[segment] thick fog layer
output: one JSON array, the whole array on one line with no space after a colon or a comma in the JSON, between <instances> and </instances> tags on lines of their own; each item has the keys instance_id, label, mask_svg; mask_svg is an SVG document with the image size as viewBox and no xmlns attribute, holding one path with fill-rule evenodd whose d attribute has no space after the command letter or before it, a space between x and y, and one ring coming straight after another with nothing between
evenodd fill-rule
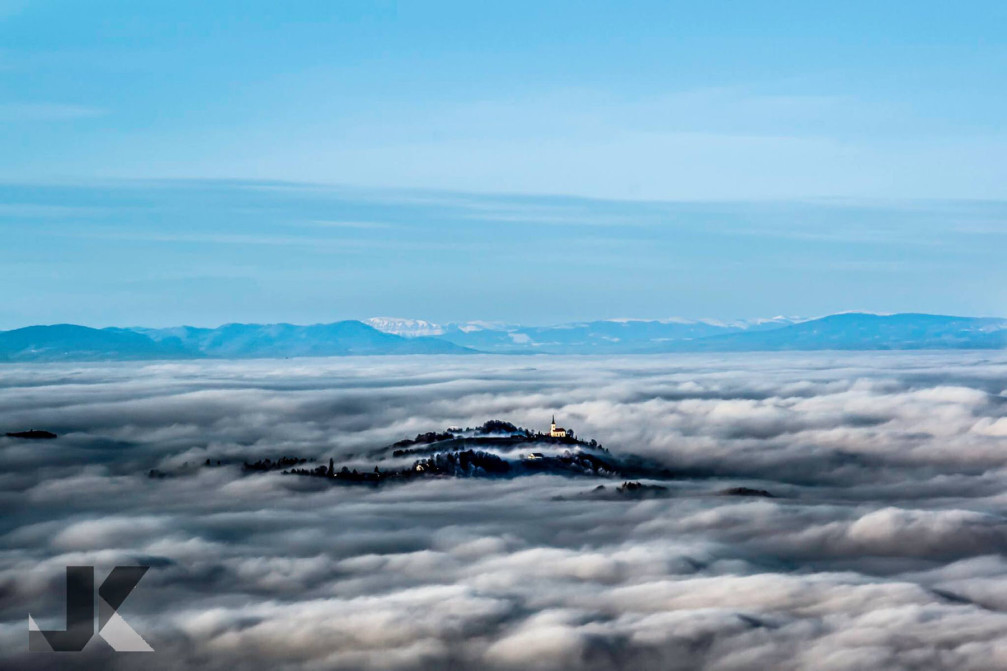
<instances>
[{"instance_id":1,"label":"thick fog layer","mask_svg":"<svg viewBox=\"0 0 1007 671\"><path fill-rule=\"evenodd\" d=\"M670 356L624 358L444 357L131 364L6 366L0 369L0 432L45 428L61 435L51 442L0 438L3 518L0 540L0 664L22 668L401 669L1007 669L1007 355L996 353ZM681 476L667 483L671 496L646 501L582 497L604 480L543 475L511 479L428 479L373 488L336 485L324 479L270 473L242 474L241 461L290 455L354 466L371 450L418 433L500 419L543 430L554 412L558 422L618 453L632 452L658 459ZM97 637L80 653L27 653L27 613L44 628L62 629L64 567L95 564L99 582L113 566L140 563L152 567L119 612L157 650L153 655L114 653ZM723 490L736 485L768 490L775 498L726 496Z\"/></svg>"}]
</instances>

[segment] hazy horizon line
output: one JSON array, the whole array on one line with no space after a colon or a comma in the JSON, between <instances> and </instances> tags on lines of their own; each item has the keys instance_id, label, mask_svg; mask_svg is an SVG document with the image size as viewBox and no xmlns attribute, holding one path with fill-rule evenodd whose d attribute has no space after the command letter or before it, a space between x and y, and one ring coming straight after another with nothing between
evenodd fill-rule
<instances>
[{"instance_id":1,"label":"hazy horizon line","mask_svg":"<svg viewBox=\"0 0 1007 671\"><path fill-rule=\"evenodd\" d=\"M95 325L88 323L65 321L26 324L7 328L0 328L1 332L37 327L76 326L100 330L105 329L133 330L137 329L162 330L177 328L217 329L236 325L309 327L349 322L356 322L382 331L371 322L385 320L392 322L422 324L432 327L465 326L480 326L485 330L516 328L560 328L601 322L618 323L704 324L725 327L780 322L784 324L804 323L841 315L864 315L886 317L909 315L967 319L1007 320L1007 316L939 313L920 311L898 311L886 312L852 309L810 316L788 315L781 314L770 317L728 318L689 318L672 316L659 318L635 317L592 318L548 323L536 323L507 320L485 319L450 320L434 320L421 317L398 317L387 315L376 315L368 317L354 317L306 322L284 321L236 321L218 322L215 326L202 323L179 323L161 326L149 326L141 324L119 325L115 324Z\"/></svg>"}]
</instances>

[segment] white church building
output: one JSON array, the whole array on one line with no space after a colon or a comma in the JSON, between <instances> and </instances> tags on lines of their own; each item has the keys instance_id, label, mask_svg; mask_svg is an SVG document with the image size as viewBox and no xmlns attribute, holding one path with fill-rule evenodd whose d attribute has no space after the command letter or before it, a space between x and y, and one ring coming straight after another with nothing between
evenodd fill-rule
<instances>
[{"instance_id":1,"label":"white church building","mask_svg":"<svg viewBox=\"0 0 1007 671\"><path fill-rule=\"evenodd\" d=\"M552 418L549 436L551 437L560 438L571 438L575 435L573 431L562 427L558 427L555 420L555 414Z\"/></svg>"}]
</instances>

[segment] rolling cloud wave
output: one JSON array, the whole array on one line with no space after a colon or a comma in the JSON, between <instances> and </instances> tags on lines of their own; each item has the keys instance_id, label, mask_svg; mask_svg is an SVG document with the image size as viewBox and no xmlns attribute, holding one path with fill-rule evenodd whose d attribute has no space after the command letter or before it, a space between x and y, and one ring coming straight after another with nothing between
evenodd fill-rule
<instances>
[{"instance_id":1,"label":"rolling cloud wave","mask_svg":"<svg viewBox=\"0 0 1007 671\"><path fill-rule=\"evenodd\" d=\"M599 358L495 357L295 360L8 366L0 386L0 417L10 430L39 427L60 433L57 441L0 440L3 519L0 540L0 636L5 664L68 668L145 666L150 659L111 653L95 641L80 655L26 656L25 613L30 610L43 627L61 627L63 568L69 564L150 564L152 568L121 611L155 648L157 668L531 669L1007 669L1007 356L981 352ZM598 500L579 497L599 482L545 475L509 480L425 480L371 490L272 473L242 475L241 461L289 455L353 466L371 449L417 433L500 418L542 428L552 413L583 437L599 439L608 449L649 455L683 475L668 483L670 497L650 500ZM776 498L741 498L718 493L731 486L762 487ZM150 468L173 474L163 480L145 477Z\"/></svg>"}]
</instances>

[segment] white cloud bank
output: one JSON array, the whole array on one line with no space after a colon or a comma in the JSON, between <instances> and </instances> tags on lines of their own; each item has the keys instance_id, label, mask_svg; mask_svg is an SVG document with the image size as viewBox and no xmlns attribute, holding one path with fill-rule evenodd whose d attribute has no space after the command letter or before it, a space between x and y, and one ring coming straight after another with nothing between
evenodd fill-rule
<instances>
[{"instance_id":1,"label":"white cloud bank","mask_svg":"<svg viewBox=\"0 0 1007 671\"><path fill-rule=\"evenodd\" d=\"M157 668L368 669L990 669L1007 668L1007 381L1007 356L990 352L632 358L403 358L58 366L5 366L0 384L0 416L8 430L40 426L61 433L59 440L39 443L1 439L0 634L4 666L149 668L151 658L108 653L97 640L79 655L27 656L24 627L29 609L43 627L60 627L63 566L95 563L99 577L114 564L145 563L153 566L121 612L154 647ZM367 450L415 433L498 418L541 428L554 411L562 422L612 449L655 456L679 472L668 498L643 501L572 499L598 482L547 476L495 481L433 480L363 491L275 473L241 476L240 460L290 454L350 464ZM774 499L725 497L717 492L731 485L758 486L778 495ZM151 467L181 474L160 480L145 477ZM225 465L198 469L207 458Z\"/></svg>"}]
</instances>

